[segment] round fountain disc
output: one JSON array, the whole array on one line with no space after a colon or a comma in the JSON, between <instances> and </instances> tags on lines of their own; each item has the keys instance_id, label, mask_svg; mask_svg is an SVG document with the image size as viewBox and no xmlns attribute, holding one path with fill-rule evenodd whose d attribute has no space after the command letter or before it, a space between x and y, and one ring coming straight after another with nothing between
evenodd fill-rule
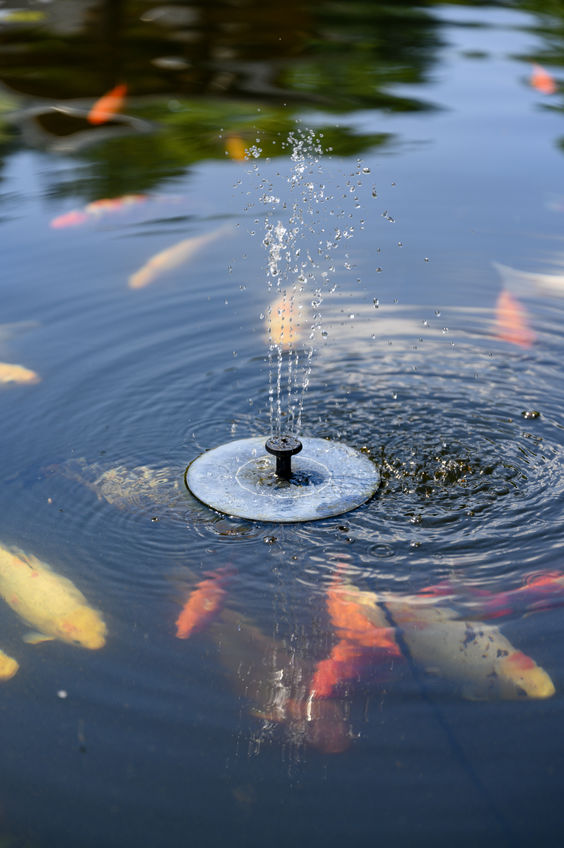
<instances>
[{"instance_id":1,"label":"round fountain disc","mask_svg":"<svg viewBox=\"0 0 564 848\"><path fill-rule=\"evenodd\" d=\"M276 463L274 457L265 452L265 437L254 437L227 443L200 455L188 466L185 476L186 487L200 500L222 513L243 518L271 522L304 522L342 514L359 506L374 494L380 484L380 475L373 462L365 455L344 444L317 438L302 438L302 452L292 458L292 475L289 481L275 475Z\"/></svg>"}]
</instances>

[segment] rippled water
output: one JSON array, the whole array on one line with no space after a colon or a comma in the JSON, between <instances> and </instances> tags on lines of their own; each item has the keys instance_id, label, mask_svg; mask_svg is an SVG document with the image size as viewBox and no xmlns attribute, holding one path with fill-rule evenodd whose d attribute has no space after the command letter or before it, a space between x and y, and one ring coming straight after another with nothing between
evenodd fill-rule
<instances>
[{"instance_id":1,"label":"rippled water","mask_svg":"<svg viewBox=\"0 0 564 848\"><path fill-rule=\"evenodd\" d=\"M33 554L75 583L108 624L107 644L91 652L58 641L35 645L21 641L28 627L6 604L0 645L21 664L16 676L2 684L5 738L0 796L0 841L8 845L156 845L165 842L283 846L306 840L333 846L381 838L403 845L557 845L561 843L560 786L563 626L559 595L534 614L522 603L483 624L546 670L556 690L550 698L469 699L463 672L432 674L412 657L379 656L318 705L309 698L312 675L337 642L326 604L337 572L368 598L410 597L437 583L448 588L432 609L453 609L458 622L481 608L481 599L519 590L531 576L561 571L564 423L561 245L561 94L544 95L529 84L532 61L550 63L553 48L533 7L457 6L407 7L404 22L353 4L382 74L377 86L351 17L322 4L314 25L332 33L336 14L351 55L329 54L340 71L328 92L329 61L317 72L320 44L312 39L292 67L287 57L245 65L244 38L237 40L216 6L214 69L199 105L190 99L204 82L181 67L178 55L206 32L192 4L148 8L143 4L127 22L125 56L133 43L153 70L141 63L128 109L151 126L131 142L121 136L59 149L29 133L29 110L87 97L64 77L31 94L14 60L2 77L11 105L2 149L1 224L4 263L0 360L33 369L39 381L1 386L3 492L0 543ZM234 439L270 434L267 313L279 292L268 284L263 236L274 211L259 193L284 184L293 167L283 143L306 126L316 128L326 150L317 175L333 198L318 206L311 250L345 221L355 234L330 255L331 279L323 290L320 331L301 419L301 435L342 441L370 456L383 476L380 489L368 503L345 515L305 524L269 524L221 516L191 497L183 483L184 468L201 452ZM191 590L216 571L220 576L225 611L189 639L176 638L176 621ZM190 238L181 259L142 288L130 283L152 257ZM145 198L113 210L83 212L89 201L139 192ZM375 50L378 20L397 38L397 64ZM137 22L153 25L158 11L164 35L139 48ZM226 137L263 147L262 155L241 161ZM509 329L498 304L503 291L515 298ZM73 209L87 215L79 225L52 226ZM38 62L33 32L25 29L30 62ZM24 40L0 18L2 39ZM311 310L311 288L305 288L304 310Z\"/></svg>"}]
</instances>

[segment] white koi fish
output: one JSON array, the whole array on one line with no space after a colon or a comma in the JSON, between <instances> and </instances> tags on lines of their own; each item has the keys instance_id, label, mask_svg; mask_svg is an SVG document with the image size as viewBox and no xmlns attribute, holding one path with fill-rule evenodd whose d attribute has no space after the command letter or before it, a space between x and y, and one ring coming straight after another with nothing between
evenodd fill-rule
<instances>
[{"instance_id":1,"label":"white koi fish","mask_svg":"<svg viewBox=\"0 0 564 848\"><path fill-rule=\"evenodd\" d=\"M368 618L379 627L389 627L392 622L396 625L414 662L429 673L438 675L450 681L469 699L536 699L552 697L556 689L549 675L528 656L515 648L496 626L479 622L460 619L454 610L435 602L387 593L380 595L351 588L351 592L363 603Z\"/></svg>"}]
</instances>

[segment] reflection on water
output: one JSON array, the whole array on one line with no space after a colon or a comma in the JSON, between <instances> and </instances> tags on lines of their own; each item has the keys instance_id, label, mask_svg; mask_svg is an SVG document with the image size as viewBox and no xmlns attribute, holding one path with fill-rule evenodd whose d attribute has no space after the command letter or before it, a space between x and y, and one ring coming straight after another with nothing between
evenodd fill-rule
<instances>
[{"instance_id":1,"label":"reflection on water","mask_svg":"<svg viewBox=\"0 0 564 848\"><path fill-rule=\"evenodd\" d=\"M0 406L3 424L0 590L4 609L0 654L5 740L0 788L0 843L8 845L152 845L189 839L199 845L346 844L377 837L402 845L557 845L562 835L558 784L563 670L561 651L564 400L561 375L564 339L558 243L561 239L561 10L541 4L335 3L97 2L32 2L0 8L0 211L4 264L0 337ZM274 309L270 336L287 343L288 300L267 289L263 195L289 177L288 141L309 126L323 139L323 182L333 202L317 205L318 233L301 246L311 269L337 228L356 227L343 255L331 255L331 290L324 293L322 327L301 420L302 435L346 442L376 463L383 483L371 501L347 514L302 525L248 522L211 511L186 491L182 473L194 456L231 440L269 435L270 423L264 316ZM306 288L292 342L305 345L318 309Z\"/></svg>"}]
</instances>

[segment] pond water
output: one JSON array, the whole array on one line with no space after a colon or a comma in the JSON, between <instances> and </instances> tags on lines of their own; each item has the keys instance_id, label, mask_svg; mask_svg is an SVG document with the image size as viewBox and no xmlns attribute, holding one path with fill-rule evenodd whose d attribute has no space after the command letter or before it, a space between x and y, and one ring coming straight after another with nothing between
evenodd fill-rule
<instances>
[{"instance_id":1,"label":"pond water","mask_svg":"<svg viewBox=\"0 0 564 848\"><path fill-rule=\"evenodd\" d=\"M19 663L18 673L2 682L4 742L0 797L0 845L16 846L290 845L300 841L331 846L382 838L399 845L562 845L563 589L564 328L563 14L558 4L292 2L270 9L258 2L29 2L0 3L0 220L3 260L0 360L29 370L3 371L0 405L3 424L0 538L1 648ZM182 482L186 465L202 452L235 439L270 435L277 352L268 353L268 313L276 336L277 300L298 263L308 280L296 296L296 349L305 367L311 325L316 339L298 432L343 442L371 457L383 478L377 496L348 514L301 524L260 523L215 513L190 495ZM90 650L64 637L31 645L21 637L57 622L66 584L57 581L36 604L48 620L44 627L22 610L8 549L35 557L75 585L103 618L108 633ZM300 194L300 258L292 253L281 284L269 274L268 222L287 221ZM503 691L483 638L504 657L516 650L525 670L544 669L540 691ZM190 595L203 582L219 609L188 638L178 638L177 620ZM336 611L340 602L353 617L363 611L384 642L368 646L344 632ZM349 651L330 692L317 696L312 680L343 641ZM323 150L306 156L304 180L293 189L295 139ZM94 123L89 109L112 89L116 110Z\"/></svg>"}]
</instances>

